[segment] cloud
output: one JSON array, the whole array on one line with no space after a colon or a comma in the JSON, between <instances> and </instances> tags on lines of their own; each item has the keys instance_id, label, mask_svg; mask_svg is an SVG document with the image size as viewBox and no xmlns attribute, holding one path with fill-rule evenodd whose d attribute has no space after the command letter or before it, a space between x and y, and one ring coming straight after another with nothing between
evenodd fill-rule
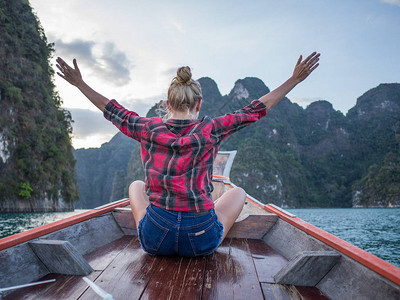
<instances>
[{"instance_id":1,"label":"cloud","mask_svg":"<svg viewBox=\"0 0 400 300\"><path fill-rule=\"evenodd\" d=\"M178 31L183 34L186 34L186 31L182 24L181 24L176 21L172 20L171 23L172 26Z\"/></svg>"},{"instance_id":2,"label":"cloud","mask_svg":"<svg viewBox=\"0 0 400 300\"><path fill-rule=\"evenodd\" d=\"M290 100L293 102L298 104L304 108L305 108L310 104L314 102L323 99L320 97L299 97L293 96L295 97L289 97L289 101Z\"/></svg>"},{"instance_id":3,"label":"cloud","mask_svg":"<svg viewBox=\"0 0 400 300\"><path fill-rule=\"evenodd\" d=\"M83 109L72 108L68 109L71 113L73 121L72 125L73 129L73 138L84 139L90 136L102 134L107 135L114 135L118 130L113 124L105 119L100 111L94 111L87 109Z\"/></svg>"},{"instance_id":4,"label":"cloud","mask_svg":"<svg viewBox=\"0 0 400 300\"><path fill-rule=\"evenodd\" d=\"M85 138L74 138L72 141L72 145L75 149L90 148L97 148L101 147L101 145L108 142L114 137L116 133L112 134L106 134L108 135L102 134L96 134L84 137Z\"/></svg>"},{"instance_id":5,"label":"cloud","mask_svg":"<svg viewBox=\"0 0 400 300\"><path fill-rule=\"evenodd\" d=\"M89 41L85 41L77 39L69 43L65 43L61 40L56 40L55 46L60 55L67 55L78 59L85 62L90 65L91 64L96 64L96 60L93 56L92 49L96 42Z\"/></svg>"},{"instance_id":6,"label":"cloud","mask_svg":"<svg viewBox=\"0 0 400 300\"><path fill-rule=\"evenodd\" d=\"M164 76L171 77L172 79L175 75L176 77L177 67L172 67L170 68L169 68L161 72L161 75Z\"/></svg>"},{"instance_id":7,"label":"cloud","mask_svg":"<svg viewBox=\"0 0 400 300\"><path fill-rule=\"evenodd\" d=\"M76 58L79 64L83 64L99 77L105 81L110 82L118 86L122 86L127 84L131 80L129 68L131 64L125 53L117 49L114 43L109 42L99 43L77 39L70 42L65 42L58 38L55 42L56 51L58 56Z\"/></svg>"},{"instance_id":8,"label":"cloud","mask_svg":"<svg viewBox=\"0 0 400 300\"><path fill-rule=\"evenodd\" d=\"M88 109L72 108L67 108L71 113L73 121L72 125L73 129L72 139L74 148L76 149L93 147L94 144L97 147L103 143L110 141L113 136L118 132L118 129L110 122L105 119L100 111L93 111ZM116 100L127 108L127 109L135 111L140 116L145 117L150 108L152 107L162 99L166 99L166 94L142 99L126 98L128 99L118 99Z\"/></svg>"},{"instance_id":9,"label":"cloud","mask_svg":"<svg viewBox=\"0 0 400 300\"><path fill-rule=\"evenodd\" d=\"M399 6L400 6L400 0L380 0L385 3L394 5Z\"/></svg>"},{"instance_id":10,"label":"cloud","mask_svg":"<svg viewBox=\"0 0 400 300\"><path fill-rule=\"evenodd\" d=\"M104 70L107 70L106 75L107 78L115 83L119 86L124 85L130 81L130 70L126 67L130 65L129 61L124 53L115 48L115 44L108 42L104 44L103 53L101 59L104 63Z\"/></svg>"},{"instance_id":11,"label":"cloud","mask_svg":"<svg viewBox=\"0 0 400 300\"><path fill-rule=\"evenodd\" d=\"M140 116L141 116L145 117L150 109L157 103L161 100L166 100L167 96L166 94L162 94L160 95L146 98L142 99L121 99L120 103L126 107L126 108L134 111Z\"/></svg>"}]
</instances>

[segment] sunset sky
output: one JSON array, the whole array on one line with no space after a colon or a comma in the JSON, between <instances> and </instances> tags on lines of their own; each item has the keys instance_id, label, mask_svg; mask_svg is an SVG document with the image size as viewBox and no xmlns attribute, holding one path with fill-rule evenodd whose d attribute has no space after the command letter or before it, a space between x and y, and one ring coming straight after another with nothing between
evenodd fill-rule
<instances>
[{"instance_id":1,"label":"sunset sky","mask_svg":"<svg viewBox=\"0 0 400 300\"><path fill-rule=\"evenodd\" d=\"M214 79L223 95L228 94L233 87L236 80L248 77L258 77L272 90L289 78L300 54L307 55L315 50L321 53L320 67L305 81L289 94L288 98L304 107L315 100L327 100L333 104L334 108L346 114L364 92L382 83L400 82L400 0L339 0L225 1L189 1L75 0L30 0L31 5L38 16L49 41L55 43L56 56L61 56L68 62L77 59L85 81L104 96L117 99L123 105L144 115L154 103L166 98L166 92L178 66L187 65L191 66L195 80L206 76ZM98 147L109 140L117 131L87 99L75 88L56 77L55 84L64 102L64 107L72 112L74 123L73 144L75 148Z\"/></svg>"}]
</instances>

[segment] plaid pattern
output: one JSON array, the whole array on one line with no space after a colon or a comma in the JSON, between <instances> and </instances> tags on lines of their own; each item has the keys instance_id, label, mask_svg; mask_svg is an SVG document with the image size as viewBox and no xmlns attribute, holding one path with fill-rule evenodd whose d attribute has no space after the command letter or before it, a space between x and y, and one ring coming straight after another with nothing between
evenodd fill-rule
<instances>
[{"instance_id":1,"label":"plaid pattern","mask_svg":"<svg viewBox=\"0 0 400 300\"><path fill-rule=\"evenodd\" d=\"M208 210L214 207L211 195L213 188L212 181L213 163L218 151L221 141L233 133L260 119L267 114L265 105L257 99L247 106L233 113L212 119L204 116L201 120L181 120L171 119L164 123L161 118L148 118L140 117L134 112L126 110L116 100L111 100L104 109L104 116L120 129L122 133L140 142L142 161L144 167L146 191L152 204L172 211L199 212Z\"/></svg>"}]
</instances>

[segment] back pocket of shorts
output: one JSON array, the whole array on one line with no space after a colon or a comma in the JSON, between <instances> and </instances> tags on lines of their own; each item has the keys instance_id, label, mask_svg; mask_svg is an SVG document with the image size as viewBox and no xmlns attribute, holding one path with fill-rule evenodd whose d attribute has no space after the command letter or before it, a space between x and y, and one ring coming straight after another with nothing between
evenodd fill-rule
<instances>
[{"instance_id":1,"label":"back pocket of shorts","mask_svg":"<svg viewBox=\"0 0 400 300\"><path fill-rule=\"evenodd\" d=\"M217 221L211 223L208 227L204 229L194 233L188 233L188 235L193 252L197 256L199 256L211 254L218 246L219 240L222 235L222 231Z\"/></svg>"},{"instance_id":2,"label":"back pocket of shorts","mask_svg":"<svg viewBox=\"0 0 400 300\"><path fill-rule=\"evenodd\" d=\"M141 225L140 232L141 241L146 251L152 250L149 252L155 252L159 251L159 249L166 236L169 231L169 229L162 226L155 220L150 216L146 214ZM158 253L153 253L156 254Z\"/></svg>"}]
</instances>

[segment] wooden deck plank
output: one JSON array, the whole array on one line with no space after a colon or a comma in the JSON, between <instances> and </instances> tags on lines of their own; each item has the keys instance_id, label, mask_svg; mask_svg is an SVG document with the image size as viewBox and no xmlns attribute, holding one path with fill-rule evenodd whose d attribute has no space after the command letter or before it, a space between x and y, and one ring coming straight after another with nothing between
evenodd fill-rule
<instances>
[{"instance_id":1,"label":"wooden deck plank","mask_svg":"<svg viewBox=\"0 0 400 300\"><path fill-rule=\"evenodd\" d=\"M46 284L23 288L18 290L7 296L3 297L3 300L38 300L69 299L78 299L85 291L88 287L87 283L83 281L82 276L71 275L53 274L49 274L38 280L40 281L53 279L57 280L53 283ZM101 271L95 271L86 277L93 281L100 275Z\"/></svg>"},{"instance_id":2,"label":"wooden deck plank","mask_svg":"<svg viewBox=\"0 0 400 300\"><path fill-rule=\"evenodd\" d=\"M297 289L292 286L288 286L284 285L267 283L261 283L262 289L265 299L272 300L274 299L279 300L303 300L302 296L300 294L297 290Z\"/></svg>"},{"instance_id":3,"label":"wooden deck plank","mask_svg":"<svg viewBox=\"0 0 400 300\"><path fill-rule=\"evenodd\" d=\"M207 258L207 262L205 274L205 279L203 291L203 299L263 299L263 296L249 248L247 239L225 239L217 250Z\"/></svg>"},{"instance_id":4,"label":"wooden deck plank","mask_svg":"<svg viewBox=\"0 0 400 300\"><path fill-rule=\"evenodd\" d=\"M226 238L214 253L207 257L207 261L205 274L205 278L203 290L203 299L222 299L225 295L226 299L233 299L233 292L232 287L233 279L231 275L231 258L229 254L231 239Z\"/></svg>"},{"instance_id":5,"label":"wooden deck plank","mask_svg":"<svg viewBox=\"0 0 400 300\"><path fill-rule=\"evenodd\" d=\"M145 253L141 248L137 237L134 237L127 247L120 252L111 263L94 282L108 293L112 294L115 300L122 299L138 299L142 293L157 266L161 259L159 257L151 256ZM97 299L98 297L92 289L88 289L79 300L90 299Z\"/></svg>"},{"instance_id":6,"label":"wooden deck plank","mask_svg":"<svg viewBox=\"0 0 400 300\"><path fill-rule=\"evenodd\" d=\"M265 299L274 300L272 299L285 300L330 300L326 296L321 293L316 287L306 287L300 286L286 285L266 283L261 283L262 288Z\"/></svg>"},{"instance_id":7,"label":"wooden deck plank","mask_svg":"<svg viewBox=\"0 0 400 300\"><path fill-rule=\"evenodd\" d=\"M300 286L296 286L296 288L301 295L302 296L302 300L329 300L329 298L324 295L317 287L310 287Z\"/></svg>"},{"instance_id":8,"label":"wooden deck plank","mask_svg":"<svg viewBox=\"0 0 400 300\"><path fill-rule=\"evenodd\" d=\"M204 271L206 261L206 257L188 258L174 256L169 257L163 257L161 261L144 292L141 299L201 299Z\"/></svg>"},{"instance_id":9,"label":"wooden deck plank","mask_svg":"<svg viewBox=\"0 0 400 300\"><path fill-rule=\"evenodd\" d=\"M273 276L279 271L286 265L288 261L282 256L276 252L262 240L248 240L250 252L253 258L254 264L257 272L258 278L260 282L271 283L275 283Z\"/></svg>"},{"instance_id":10,"label":"wooden deck plank","mask_svg":"<svg viewBox=\"0 0 400 300\"><path fill-rule=\"evenodd\" d=\"M84 257L88 262L94 270L104 270L114 259L125 247L127 247L130 242L135 238L131 236L124 236L104 246L99 248L92 252L88 254L84 255Z\"/></svg>"}]
</instances>

